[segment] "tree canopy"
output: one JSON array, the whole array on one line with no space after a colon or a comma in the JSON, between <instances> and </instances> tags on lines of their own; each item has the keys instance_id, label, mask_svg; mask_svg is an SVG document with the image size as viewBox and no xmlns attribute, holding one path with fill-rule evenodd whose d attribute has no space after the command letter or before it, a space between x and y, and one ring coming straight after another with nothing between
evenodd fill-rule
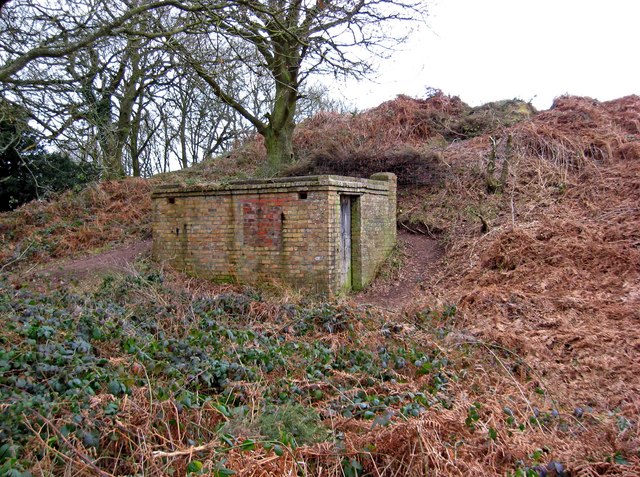
<instances>
[{"instance_id":1,"label":"tree canopy","mask_svg":"<svg viewBox=\"0 0 640 477\"><path fill-rule=\"evenodd\" d=\"M216 143L223 148L231 127L244 132L249 125L264 137L270 172L294 160L292 137L300 101L310 77L364 76L371 72L371 55L386 56L406 37L408 22L420 21L426 13L423 2L411 0L247 0L218 1L184 0L56 0L48 1L12 0L0 13L0 95L24 106L40 131L78 159L100 162L107 177L119 177L126 173L141 174L146 163L161 168L175 154L183 166L196 161L187 159L189 142L201 160ZM214 141L203 140L204 136L217 137ZM210 112L224 121L213 121ZM174 100L182 96L180 108ZM193 104L190 111L185 110L185 104ZM191 121L199 125L197 133ZM183 97L190 90L190 100Z\"/></svg>"}]
</instances>

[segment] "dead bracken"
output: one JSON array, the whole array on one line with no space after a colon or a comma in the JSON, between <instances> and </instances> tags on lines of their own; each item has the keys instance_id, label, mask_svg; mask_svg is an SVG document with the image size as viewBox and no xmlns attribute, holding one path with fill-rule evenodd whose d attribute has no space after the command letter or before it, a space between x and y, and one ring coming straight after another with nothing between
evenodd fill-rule
<instances>
[{"instance_id":1,"label":"dead bracken","mask_svg":"<svg viewBox=\"0 0 640 477\"><path fill-rule=\"evenodd\" d=\"M369 152L377 170L391 170L399 175L398 220L403 232L438 244L433 253L401 250L368 294L335 301L313 300L286 287L250 288L191 278L143 258L132 263L127 272L98 277L97 283L58 274L51 284L33 272L65 265L65 260L106 246L131 246L149 236L149 185L143 179L111 182L1 215L0 341L0 432L11 444L0 448L1 464L34 474L129 475L144 472L155 475L317 475L321 476L468 475L639 475L640 337L640 97L631 96L607 102L575 97L559 97L549 111L526 114L514 121L514 109L494 108L489 116L443 94L424 100L401 98L358 116L320 116L300 126L297 133L301 173L344 173L367 177ZM233 164L215 161L197 168L204 178L219 177L225 167L234 175L259 155L260 147L254 143L233 152ZM327 162L331 150L340 150L335 163ZM404 284L394 295L393 283Z\"/></svg>"}]
</instances>

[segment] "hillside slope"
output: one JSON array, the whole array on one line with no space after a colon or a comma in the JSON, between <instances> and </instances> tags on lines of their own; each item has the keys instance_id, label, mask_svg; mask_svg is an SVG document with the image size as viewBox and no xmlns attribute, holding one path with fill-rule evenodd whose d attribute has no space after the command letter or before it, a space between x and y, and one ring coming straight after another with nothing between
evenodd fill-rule
<instances>
[{"instance_id":1,"label":"hillside slope","mask_svg":"<svg viewBox=\"0 0 640 477\"><path fill-rule=\"evenodd\" d=\"M24 437L22 463L35 471L65 469L85 475L125 475L148 469L160 476L195 469L232 468L241 475L381 475L639 475L640 462L640 96L605 102L575 97L559 97L550 110L537 113L521 102L502 102L473 110L456 98L438 94L423 101L402 97L360 115L321 115L300 126L295 142L301 160L287 174L336 173L366 176L378 170L394 170L400 177L398 220L404 230L440 243L434 262L421 264L416 256L403 258L418 282L399 310L380 310L345 301L338 304L311 302L289 290L250 290L242 287L212 285L143 261L132 264L130 277L109 276L95 289L79 281L72 291L51 289L36 295L20 281L35 266L51 267L68 259L149 238L149 182L134 179L95 186L77 195L69 193L52 202L29 204L14 212L0 215L0 312L5 330L0 357L4 410L16 409L17 396L6 391L18 387L25 395L61 400L38 423L62 444L39 440L16 419L0 426ZM82 375L85 364L49 364L84 380L93 391L85 396L71 384L64 395L52 391L53 377L31 376L24 368L6 366L6 355L18 361L53 348L72 349L73 355L101 368L99 374ZM258 139L224 157L160 180L204 180L252 173L261 154ZM292 413L306 420L307 434L294 425L277 436L265 429L291 419ZM74 435L60 437L51 428L76 428ZM78 411L67 408L77 394L85 399ZM70 459L55 459L58 444ZM79 414L89 428L77 424Z\"/></svg>"}]
</instances>

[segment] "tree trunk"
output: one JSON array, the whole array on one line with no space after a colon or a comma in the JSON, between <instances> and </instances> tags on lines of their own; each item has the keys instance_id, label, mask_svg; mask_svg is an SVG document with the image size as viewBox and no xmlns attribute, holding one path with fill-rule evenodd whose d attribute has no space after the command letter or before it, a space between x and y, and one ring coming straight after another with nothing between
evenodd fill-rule
<instances>
[{"instance_id":1,"label":"tree trunk","mask_svg":"<svg viewBox=\"0 0 640 477\"><path fill-rule=\"evenodd\" d=\"M183 104L183 108L181 112L181 117L179 131L179 135L181 154L179 158L179 162L181 163L181 168L185 169L189 167L188 161L186 131L186 127L187 105Z\"/></svg>"},{"instance_id":2,"label":"tree trunk","mask_svg":"<svg viewBox=\"0 0 640 477\"><path fill-rule=\"evenodd\" d=\"M266 129L264 135L267 157L267 173L273 173L279 171L284 167L292 163L294 158L292 141L295 124L291 122L278 129L270 127Z\"/></svg>"},{"instance_id":3,"label":"tree trunk","mask_svg":"<svg viewBox=\"0 0 640 477\"><path fill-rule=\"evenodd\" d=\"M102 124L98 124L98 139L100 146L101 160L104 173L104 178L108 180L125 178L125 173L122 161L122 147L119 147L113 133L108 130L109 129ZM100 128L102 125L102 131Z\"/></svg>"},{"instance_id":4,"label":"tree trunk","mask_svg":"<svg viewBox=\"0 0 640 477\"><path fill-rule=\"evenodd\" d=\"M298 86L295 65L280 64L274 71L275 85L275 98L268 125L263 133L266 147L268 172L273 173L281 170L286 166L292 163L294 159L293 148L293 134L295 127L295 114L297 102ZM295 61L295 56L292 51L287 59Z\"/></svg>"},{"instance_id":5,"label":"tree trunk","mask_svg":"<svg viewBox=\"0 0 640 477\"><path fill-rule=\"evenodd\" d=\"M104 157L105 175L105 179L122 179L126 176L123 164L123 160L122 147L115 146L111 153L106 153Z\"/></svg>"},{"instance_id":6,"label":"tree trunk","mask_svg":"<svg viewBox=\"0 0 640 477\"><path fill-rule=\"evenodd\" d=\"M132 173L133 177L140 177L140 154L138 142L141 118L140 110L135 114L135 120L132 122L131 127L129 143L130 143L129 148L131 160Z\"/></svg>"}]
</instances>

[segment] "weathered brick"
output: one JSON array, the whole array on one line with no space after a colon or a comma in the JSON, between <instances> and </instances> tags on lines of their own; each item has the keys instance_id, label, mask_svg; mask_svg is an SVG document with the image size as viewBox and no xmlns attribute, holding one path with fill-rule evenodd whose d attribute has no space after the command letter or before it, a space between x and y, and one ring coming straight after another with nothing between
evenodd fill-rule
<instances>
[{"instance_id":1,"label":"weathered brick","mask_svg":"<svg viewBox=\"0 0 640 477\"><path fill-rule=\"evenodd\" d=\"M319 176L192 186L160 186L153 191L153 254L156 260L164 261L188 273L217 280L257 283L274 279L316 292L337 293L343 291L345 280L341 255L341 196L350 196L352 257L348 283L353 288L362 288L372 280L378 268L396 243L396 180L393 174L381 173L368 180L336 176Z\"/></svg>"}]
</instances>

